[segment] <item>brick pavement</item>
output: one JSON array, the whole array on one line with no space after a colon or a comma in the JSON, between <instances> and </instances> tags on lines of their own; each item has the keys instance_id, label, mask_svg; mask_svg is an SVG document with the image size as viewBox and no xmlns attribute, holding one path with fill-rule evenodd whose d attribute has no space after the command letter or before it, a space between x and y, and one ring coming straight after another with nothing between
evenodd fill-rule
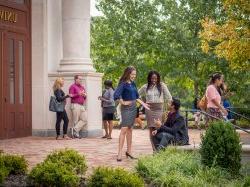
<instances>
[{"instance_id":1,"label":"brick pavement","mask_svg":"<svg viewBox=\"0 0 250 187\"><path fill-rule=\"evenodd\" d=\"M69 148L75 149L86 156L87 162L89 169L88 171L91 171L93 167L102 165L111 166L118 166L130 169L134 167L136 161L132 160L126 158L124 153L123 162L117 162L116 158L118 143L119 130L114 129L113 134L113 139L111 140L104 139L98 138L88 138L68 140L55 140L55 138L49 137L29 137L13 139L1 140L0 143L0 150L3 150L4 152L24 155L28 161L30 169L38 163L43 161L47 154L56 149ZM137 156L143 155L152 154L152 151L148 136L148 130L135 129L133 132L133 155ZM200 142L200 133L203 131L195 130L189 130L190 144L194 144L198 145Z\"/></svg>"}]
</instances>

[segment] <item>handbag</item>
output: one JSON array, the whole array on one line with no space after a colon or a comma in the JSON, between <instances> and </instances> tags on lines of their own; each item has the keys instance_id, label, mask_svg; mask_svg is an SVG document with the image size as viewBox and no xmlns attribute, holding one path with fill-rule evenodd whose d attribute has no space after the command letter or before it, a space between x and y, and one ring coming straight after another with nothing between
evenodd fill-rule
<instances>
[{"instance_id":1,"label":"handbag","mask_svg":"<svg viewBox=\"0 0 250 187\"><path fill-rule=\"evenodd\" d=\"M208 102L206 96L204 95L200 101L198 103L198 108L200 108L202 110L206 111Z\"/></svg>"},{"instance_id":2,"label":"handbag","mask_svg":"<svg viewBox=\"0 0 250 187\"><path fill-rule=\"evenodd\" d=\"M65 107L64 102L58 102L55 96L51 96L50 98L49 109L50 111L55 112L63 112Z\"/></svg>"}]
</instances>

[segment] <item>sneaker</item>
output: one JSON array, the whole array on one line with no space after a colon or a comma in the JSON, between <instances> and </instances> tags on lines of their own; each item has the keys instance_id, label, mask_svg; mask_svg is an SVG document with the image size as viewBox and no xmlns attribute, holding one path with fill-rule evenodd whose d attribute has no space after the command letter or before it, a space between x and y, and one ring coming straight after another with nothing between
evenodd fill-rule
<instances>
[{"instance_id":1,"label":"sneaker","mask_svg":"<svg viewBox=\"0 0 250 187\"><path fill-rule=\"evenodd\" d=\"M75 128L71 128L73 129L73 137L75 138L79 138L79 132L77 132Z\"/></svg>"}]
</instances>

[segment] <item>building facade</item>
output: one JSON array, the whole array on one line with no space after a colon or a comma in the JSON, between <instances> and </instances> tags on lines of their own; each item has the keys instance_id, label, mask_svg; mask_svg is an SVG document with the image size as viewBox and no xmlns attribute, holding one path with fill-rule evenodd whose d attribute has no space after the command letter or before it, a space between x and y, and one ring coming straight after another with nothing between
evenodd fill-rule
<instances>
[{"instance_id":1,"label":"building facade","mask_svg":"<svg viewBox=\"0 0 250 187\"><path fill-rule=\"evenodd\" d=\"M0 139L20 137L33 135L38 136L55 136L55 113L49 112L48 108L50 96L53 94L52 87L54 81L56 77L61 76L65 78L64 92L68 93L68 88L73 82L73 75L80 74L85 78L83 83L86 88L87 94L87 100L86 105L88 116L88 125L84 130L84 135L93 136L98 136L102 134L101 108L100 103L97 98L101 93L101 82L102 74L96 72L90 58L90 0L0 0L0 79L1 83L0 90ZM70 100L66 106L70 120L71 119L70 104Z\"/></svg>"}]
</instances>

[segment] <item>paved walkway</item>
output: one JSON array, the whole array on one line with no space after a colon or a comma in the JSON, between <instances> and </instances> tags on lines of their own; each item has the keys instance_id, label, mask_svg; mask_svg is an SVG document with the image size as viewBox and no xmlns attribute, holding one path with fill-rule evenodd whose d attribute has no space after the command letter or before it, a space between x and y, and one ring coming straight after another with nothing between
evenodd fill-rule
<instances>
[{"instance_id":1,"label":"paved walkway","mask_svg":"<svg viewBox=\"0 0 250 187\"><path fill-rule=\"evenodd\" d=\"M0 150L3 150L4 152L24 155L28 162L30 168L34 167L37 163L42 162L45 158L47 154L56 149L69 148L75 149L86 156L87 162L89 168L88 173L94 167L102 165L111 166L120 166L129 169L134 167L135 161L126 158L124 153L122 162L117 162L116 158L118 143L119 130L113 130L113 139L111 140L104 139L98 138L88 138L68 140L56 140L51 137L41 138L43 137L30 137L13 139L3 140L0 141ZM152 154L152 151L148 136L148 130L143 130L137 129L133 131L133 155L137 156L143 155ZM190 144L198 146L200 142L200 133L203 131L195 130L189 130ZM250 143L249 136L248 134L247 136L243 135L245 141ZM124 152L125 154L126 146L125 143Z\"/></svg>"}]
</instances>

